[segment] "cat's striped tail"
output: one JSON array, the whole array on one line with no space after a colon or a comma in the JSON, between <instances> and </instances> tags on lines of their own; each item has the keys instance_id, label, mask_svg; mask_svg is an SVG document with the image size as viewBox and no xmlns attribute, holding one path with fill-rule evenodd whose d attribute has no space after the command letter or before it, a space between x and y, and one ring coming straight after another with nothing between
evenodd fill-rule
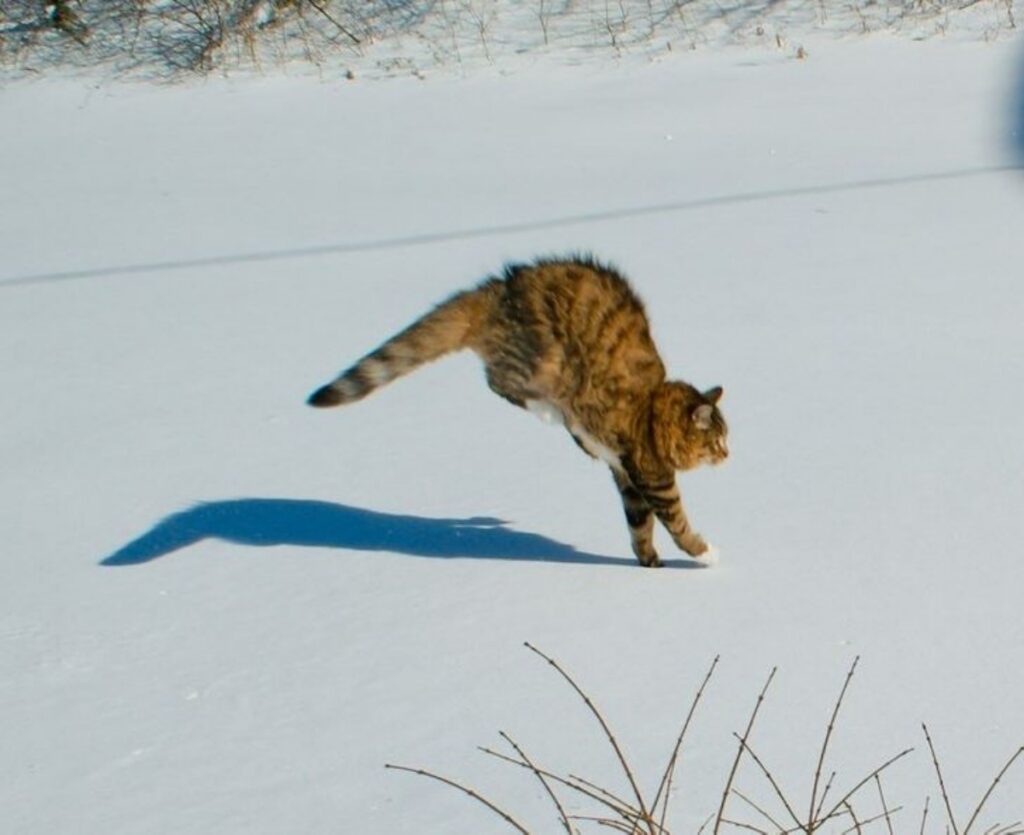
<instances>
[{"instance_id":1,"label":"cat's striped tail","mask_svg":"<svg viewBox=\"0 0 1024 835\"><path fill-rule=\"evenodd\" d=\"M454 295L367 355L332 381L317 390L308 398L307 403L315 407L329 407L347 404L360 400L379 388L427 363L449 353L468 347L480 330L489 308L492 294L488 283L476 289Z\"/></svg>"}]
</instances>

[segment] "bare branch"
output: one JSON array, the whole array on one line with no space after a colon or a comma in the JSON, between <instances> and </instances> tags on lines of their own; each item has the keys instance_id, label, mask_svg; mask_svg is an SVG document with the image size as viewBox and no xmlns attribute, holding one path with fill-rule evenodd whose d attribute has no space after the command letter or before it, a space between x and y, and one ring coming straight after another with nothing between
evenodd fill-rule
<instances>
[{"instance_id":1,"label":"bare branch","mask_svg":"<svg viewBox=\"0 0 1024 835\"><path fill-rule=\"evenodd\" d=\"M746 741L750 734L767 691L777 671L777 667L773 667L758 697L741 740L731 769L727 779L713 829L713 835L717 835L724 820L725 808L741 759L746 747Z\"/></svg>"},{"instance_id":2,"label":"bare branch","mask_svg":"<svg viewBox=\"0 0 1024 835\"><path fill-rule=\"evenodd\" d=\"M843 835L851 831L858 833L858 835L862 832L862 824L858 819L851 804L847 800L843 805L849 814L854 823L854 826L846 831Z\"/></svg>"},{"instance_id":3,"label":"bare branch","mask_svg":"<svg viewBox=\"0 0 1024 835\"><path fill-rule=\"evenodd\" d=\"M576 820L594 822L601 826L614 829L627 833L635 833L635 827L613 819L603 818L591 816L573 815L571 819Z\"/></svg>"},{"instance_id":4,"label":"bare branch","mask_svg":"<svg viewBox=\"0 0 1024 835\"><path fill-rule=\"evenodd\" d=\"M717 822L754 832L761 833L761 835L769 835L766 831L758 828L752 825L724 818L719 818Z\"/></svg>"},{"instance_id":5,"label":"bare branch","mask_svg":"<svg viewBox=\"0 0 1024 835\"><path fill-rule=\"evenodd\" d=\"M642 820L648 823L650 833L654 835L654 823L648 810L633 774L615 737L603 716L593 703L590 698L564 669L552 658L545 654L528 642L523 642L527 648L542 658L560 674L578 694L599 723L604 731L632 788Z\"/></svg>"},{"instance_id":6,"label":"bare branch","mask_svg":"<svg viewBox=\"0 0 1024 835\"><path fill-rule=\"evenodd\" d=\"M820 819L821 813L836 776L836 771L833 770L831 773L819 800L817 809L815 811L814 820Z\"/></svg>"},{"instance_id":7,"label":"bare branch","mask_svg":"<svg viewBox=\"0 0 1024 835\"><path fill-rule=\"evenodd\" d=\"M968 835L974 823L978 817L983 807L1005 774L1015 761L1024 751L1024 746L1021 746L1009 759L999 772L982 798L970 819L964 829L963 835Z\"/></svg>"},{"instance_id":8,"label":"bare branch","mask_svg":"<svg viewBox=\"0 0 1024 835\"><path fill-rule=\"evenodd\" d=\"M857 656L850 667L829 721L819 756L813 782L808 813L808 823L815 819L817 810L818 788L822 769L837 717L847 690L861 656Z\"/></svg>"},{"instance_id":9,"label":"bare branch","mask_svg":"<svg viewBox=\"0 0 1024 835\"><path fill-rule=\"evenodd\" d=\"M815 827L822 822L832 817L840 807L844 804L864 786L869 781L899 760L906 756L915 749L909 748L892 757L866 776L842 797L839 802L834 805L829 813L822 818L815 822Z\"/></svg>"},{"instance_id":10,"label":"bare branch","mask_svg":"<svg viewBox=\"0 0 1024 835\"><path fill-rule=\"evenodd\" d=\"M602 795L612 801L619 804L622 808L630 810L631 816L635 817L640 815L640 812L630 805L629 803L610 791L576 774L569 773L568 780L577 783L590 789Z\"/></svg>"},{"instance_id":11,"label":"bare branch","mask_svg":"<svg viewBox=\"0 0 1024 835\"><path fill-rule=\"evenodd\" d=\"M767 779L778 797L779 798L799 829L807 829L810 824L805 824L801 822L779 786L765 765L745 740L741 739L737 734L733 735L740 740L740 744L743 746Z\"/></svg>"},{"instance_id":12,"label":"bare branch","mask_svg":"<svg viewBox=\"0 0 1024 835\"><path fill-rule=\"evenodd\" d=\"M922 723L922 728L924 732L938 779L942 796L946 806L949 822L953 829L954 835L960 835L951 806L948 794L946 789L935 749L926 725Z\"/></svg>"},{"instance_id":13,"label":"bare branch","mask_svg":"<svg viewBox=\"0 0 1024 835\"><path fill-rule=\"evenodd\" d=\"M859 822L860 827L865 827L872 823L881 819L886 816L886 813L881 813ZM887 815L893 815L902 810L903 807L896 807L887 811ZM848 829L841 835L848 835L849 832L854 831L853 829ZM852 809L847 803L847 807L852 813Z\"/></svg>"},{"instance_id":14,"label":"bare branch","mask_svg":"<svg viewBox=\"0 0 1024 835\"><path fill-rule=\"evenodd\" d=\"M883 812L889 835L894 835L889 811L881 782L880 776L877 773L874 778L877 788Z\"/></svg>"},{"instance_id":15,"label":"bare branch","mask_svg":"<svg viewBox=\"0 0 1024 835\"><path fill-rule=\"evenodd\" d=\"M421 769L391 764L386 764L384 768L408 772L433 779L457 789L468 795L484 805L501 817L514 828L524 835L530 835L529 831L520 824L510 815L470 788L450 779L434 773Z\"/></svg>"},{"instance_id":16,"label":"bare branch","mask_svg":"<svg viewBox=\"0 0 1024 835\"><path fill-rule=\"evenodd\" d=\"M578 784L551 772L537 767L537 771L545 777L577 792L605 806L627 821L636 820L640 815L639 811L623 802L617 803L607 799L597 792L583 785ZM486 747L480 747L481 751L500 760L532 770L528 764Z\"/></svg>"},{"instance_id":17,"label":"bare branch","mask_svg":"<svg viewBox=\"0 0 1024 835\"><path fill-rule=\"evenodd\" d=\"M562 805L547 779L538 769L517 743L504 731L499 731L500 736L507 741L538 779L539 780L558 811L560 819L568 835L573 835L573 831L565 811Z\"/></svg>"},{"instance_id":18,"label":"bare branch","mask_svg":"<svg viewBox=\"0 0 1024 835\"><path fill-rule=\"evenodd\" d=\"M786 827L780 824L772 816L737 789L733 788L732 793L734 794L766 819L779 831L784 831Z\"/></svg>"},{"instance_id":19,"label":"bare branch","mask_svg":"<svg viewBox=\"0 0 1024 835\"><path fill-rule=\"evenodd\" d=\"M714 672L720 660L720 656L716 655L695 695L674 746L669 761L651 805L652 814L656 814L659 803L663 796L662 810L659 819L659 826L663 829L667 812L673 776L683 741L697 706L701 699L704 691Z\"/></svg>"},{"instance_id":20,"label":"bare branch","mask_svg":"<svg viewBox=\"0 0 1024 835\"><path fill-rule=\"evenodd\" d=\"M333 24L343 34L351 40L355 45L361 45L361 40L338 21L334 18L318 0L306 0L311 6Z\"/></svg>"}]
</instances>

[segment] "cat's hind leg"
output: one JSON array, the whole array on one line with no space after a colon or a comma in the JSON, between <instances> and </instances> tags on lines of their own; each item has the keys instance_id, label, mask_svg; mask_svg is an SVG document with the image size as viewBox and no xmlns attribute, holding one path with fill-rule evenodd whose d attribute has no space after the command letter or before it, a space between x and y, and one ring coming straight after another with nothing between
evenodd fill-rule
<instances>
[{"instance_id":1,"label":"cat's hind leg","mask_svg":"<svg viewBox=\"0 0 1024 835\"><path fill-rule=\"evenodd\" d=\"M641 565L648 567L660 567L661 563L653 544L654 513L642 495L633 485L626 474L612 466L611 470L616 486L619 491L631 537L631 542L634 553Z\"/></svg>"},{"instance_id":2,"label":"cat's hind leg","mask_svg":"<svg viewBox=\"0 0 1024 835\"><path fill-rule=\"evenodd\" d=\"M528 408L528 401L536 400L539 396L530 389L528 380L518 368L497 364L487 364L486 369L486 378L489 388L496 394L516 406L522 408Z\"/></svg>"}]
</instances>

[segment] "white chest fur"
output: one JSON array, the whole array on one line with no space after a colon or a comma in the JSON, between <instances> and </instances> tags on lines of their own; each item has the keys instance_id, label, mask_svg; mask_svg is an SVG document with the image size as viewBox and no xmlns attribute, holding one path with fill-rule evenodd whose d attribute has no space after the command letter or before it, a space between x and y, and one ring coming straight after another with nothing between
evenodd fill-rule
<instances>
[{"instance_id":1,"label":"white chest fur","mask_svg":"<svg viewBox=\"0 0 1024 835\"><path fill-rule=\"evenodd\" d=\"M553 404L547 401L541 400L527 400L525 405L528 411L535 415L544 423L555 426L560 426L564 425L564 419L560 410Z\"/></svg>"},{"instance_id":2,"label":"white chest fur","mask_svg":"<svg viewBox=\"0 0 1024 835\"><path fill-rule=\"evenodd\" d=\"M621 463L619 456L607 446L596 439L580 427L575 427L569 431L578 439L586 451L598 459L603 461L611 466L616 468L620 467Z\"/></svg>"},{"instance_id":3,"label":"white chest fur","mask_svg":"<svg viewBox=\"0 0 1024 835\"><path fill-rule=\"evenodd\" d=\"M567 428L590 455L616 468L621 466L620 458L615 452L592 436L584 429L576 424ZM525 405L528 410L548 425L559 426L565 425L564 416L559 408L550 402L542 400L528 400Z\"/></svg>"}]
</instances>

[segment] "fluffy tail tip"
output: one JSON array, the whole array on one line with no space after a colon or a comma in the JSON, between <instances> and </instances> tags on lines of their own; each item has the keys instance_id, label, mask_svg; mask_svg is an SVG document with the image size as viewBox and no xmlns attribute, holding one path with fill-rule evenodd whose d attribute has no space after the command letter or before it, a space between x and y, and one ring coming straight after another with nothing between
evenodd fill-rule
<instances>
[{"instance_id":1,"label":"fluffy tail tip","mask_svg":"<svg viewBox=\"0 0 1024 835\"><path fill-rule=\"evenodd\" d=\"M339 405L343 402L343 398L340 392L330 384L320 388L311 394L307 400L307 404L314 407L321 408L331 407Z\"/></svg>"}]
</instances>

